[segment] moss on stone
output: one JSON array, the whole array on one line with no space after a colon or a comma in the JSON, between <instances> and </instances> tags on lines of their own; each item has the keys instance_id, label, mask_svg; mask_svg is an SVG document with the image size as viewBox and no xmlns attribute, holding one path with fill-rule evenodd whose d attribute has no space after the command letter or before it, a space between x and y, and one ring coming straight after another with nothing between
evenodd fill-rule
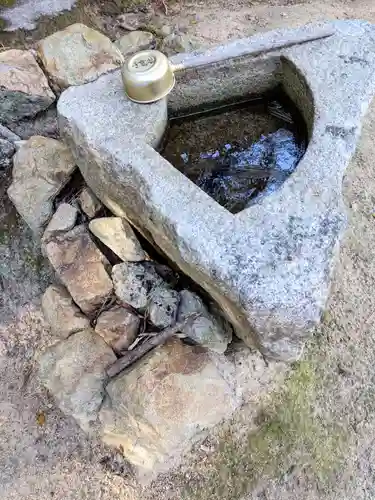
<instances>
[{"instance_id":1,"label":"moss on stone","mask_svg":"<svg viewBox=\"0 0 375 500\"><path fill-rule=\"evenodd\" d=\"M218 448L204 465L200 466L194 481L183 487L183 495L184 499L207 500L237 500L260 481L273 477L279 477L295 467L309 468L309 474L319 483L324 484L338 468L342 461L344 444L346 437L342 430L326 415L320 414L316 408L324 378L313 358L296 364L283 389L272 396L271 400L258 415L257 421L258 429L239 435L233 430L235 426L231 425L226 431L221 434Z\"/></svg>"},{"instance_id":2,"label":"moss on stone","mask_svg":"<svg viewBox=\"0 0 375 500\"><path fill-rule=\"evenodd\" d=\"M16 2L16 0L0 0L0 8L3 7L12 7Z\"/></svg>"},{"instance_id":3,"label":"moss on stone","mask_svg":"<svg viewBox=\"0 0 375 500\"><path fill-rule=\"evenodd\" d=\"M7 24L6 20L1 17L0 18L0 31L4 30L6 28Z\"/></svg>"}]
</instances>

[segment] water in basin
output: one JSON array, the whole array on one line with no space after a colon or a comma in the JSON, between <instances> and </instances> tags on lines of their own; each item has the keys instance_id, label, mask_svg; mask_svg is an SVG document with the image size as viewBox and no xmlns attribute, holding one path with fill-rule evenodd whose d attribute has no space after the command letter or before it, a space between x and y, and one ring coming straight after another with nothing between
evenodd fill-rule
<instances>
[{"instance_id":1,"label":"water in basin","mask_svg":"<svg viewBox=\"0 0 375 500\"><path fill-rule=\"evenodd\" d=\"M161 148L161 154L179 170L219 203L232 213L238 213L278 189L295 168L305 152L307 141L307 130L299 111L285 94L279 88L263 96L250 98L240 102L222 105L207 110L192 110L170 119L169 126Z\"/></svg>"}]
</instances>

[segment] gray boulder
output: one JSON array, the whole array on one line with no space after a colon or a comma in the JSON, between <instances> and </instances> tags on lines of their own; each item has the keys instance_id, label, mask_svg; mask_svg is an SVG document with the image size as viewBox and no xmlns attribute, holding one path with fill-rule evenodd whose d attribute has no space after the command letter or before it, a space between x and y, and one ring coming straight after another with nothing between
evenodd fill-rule
<instances>
[{"instance_id":1,"label":"gray boulder","mask_svg":"<svg viewBox=\"0 0 375 500\"><path fill-rule=\"evenodd\" d=\"M95 428L95 423L105 394L104 385L107 379L105 369L116 360L116 356L107 344L92 329L87 329L53 345L44 352L39 361L39 376L41 381L53 396L59 407L65 414L74 418L78 424L84 431L89 432Z\"/></svg>"},{"instance_id":2,"label":"gray boulder","mask_svg":"<svg viewBox=\"0 0 375 500\"><path fill-rule=\"evenodd\" d=\"M49 137L57 139L59 138L58 124L56 107L53 106L42 112L38 113L38 115L32 118L23 119L15 123L9 124L9 126L15 134L17 134L22 139L26 140L34 136L40 136Z\"/></svg>"},{"instance_id":3,"label":"gray boulder","mask_svg":"<svg viewBox=\"0 0 375 500\"><path fill-rule=\"evenodd\" d=\"M176 323L177 311L180 300L180 296L178 292L170 288L164 284L161 284L153 288L150 294L148 313L149 318L152 324L159 328L166 328Z\"/></svg>"},{"instance_id":4,"label":"gray boulder","mask_svg":"<svg viewBox=\"0 0 375 500\"><path fill-rule=\"evenodd\" d=\"M40 234L44 225L49 221L53 212L53 200L69 180L75 168L75 162L68 147L61 142L54 139L38 136L34 136L21 145L14 157L14 165L12 175L12 183L8 189L8 195L19 213L29 226L36 234Z\"/></svg>"},{"instance_id":5,"label":"gray boulder","mask_svg":"<svg viewBox=\"0 0 375 500\"><path fill-rule=\"evenodd\" d=\"M14 143L21 140L21 137L16 134L13 132L8 128L3 125L0 124L0 138L8 141Z\"/></svg>"},{"instance_id":6,"label":"gray boulder","mask_svg":"<svg viewBox=\"0 0 375 500\"><path fill-rule=\"evenodd\" d=\"M156 271L152 263L148 262L142 262L136 263L124 262L113 267L112 278L117 298L123 303L130 305L142 313L147 311L147 315L153 325L159 328L165 328L172 325L176 322L177 310L180 299L179 293L169 287L168 285Z\"/></svg>"},{"instance_id":7,"label":"gray boulder","mask_svg":"<svg viewBox=\"0 0 375 500\"><path fill-rule=\"evenodd\" d=\"M198 313L200 315L194 321L189 323L183 330L183 333L193 340L198 344L203 346L215 352L224 353L228 345L232 339L232 334L231 327L225 321L218 318L209 313L201 298L196 294L187 290L180 291L181 301L179 306L177 320L182 323L190 314Z\"/></svg>"},{"instance_id":8,"label":"gray boulder","mask_svg":"<svg viewBox=\"0 0 375 500\"><path fill-rule=\"evenodd\" d=\"M143 313L150 304L150 299L153 289L159 285L163 285L163 279L157 273L151 263L132 263L124 262L124 263L113 266L112 277L117 298L123 303L128 304Z\"/></svg>"},{"instance_id":9,"label":"gray boulder","mask_svg":"<svg viewBox=\"0 0 375 500\"><path fill-rule=\"evenodd\" d=\"M30 51L12 49L0 53L0 122L6 125L16 122L24 117L32 117L52 104L56 98L50 87L46 77Z\"/></svg>"}]
</instances>

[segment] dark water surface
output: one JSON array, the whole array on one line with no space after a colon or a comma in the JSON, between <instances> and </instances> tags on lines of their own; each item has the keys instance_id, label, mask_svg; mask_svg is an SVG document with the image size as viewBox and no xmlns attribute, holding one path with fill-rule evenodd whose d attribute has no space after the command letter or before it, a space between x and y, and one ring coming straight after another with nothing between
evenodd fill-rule
<instances>
[{"instance_id":1,"label":"dark water surface","mask_svg":"<svg viewBox=\"0 0 375 500\"><path fill-rule=\"evenodd\" d=\"M233 213L237 213L257 202L263 197L275 191L294 170L305 152L307 143L307 130L299 111L283 92L279 89L272 93L240 103L228 105L208 111L193 112L172 119L161 149L161 154L179 170L226 209Z\"/></svg>"}]
</instances>

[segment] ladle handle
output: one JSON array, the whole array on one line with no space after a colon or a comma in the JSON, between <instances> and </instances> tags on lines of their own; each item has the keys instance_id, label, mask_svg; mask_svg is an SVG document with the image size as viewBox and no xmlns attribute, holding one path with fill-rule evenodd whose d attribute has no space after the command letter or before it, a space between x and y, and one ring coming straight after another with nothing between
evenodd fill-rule
<instances>
[{"instance_id":1,"label":"ladle handle","mask_svg":"<svg viewBox=\"0 0 375 500\"><path fill-rule=\"evenodd\" d=\"M226 47L225 55L219 52L220 48L213 48L211 54L209 50L203 53L195 52L189 54L189 60L192 56L192 60L187 62L177 63L170 62L171 67L173 72L181 71L209 65L231 59L238 58L244 56L255 56L276 51L280 49L287 48L292 46L323 39L331 36L336 33L331 29L321 29L313 34L297 37L292 40L286 41L284 40L278 43L273 40L259 48L248 49L247 43L235 44L232 49L232 54Z\"/></svg>"}]
</instances>

